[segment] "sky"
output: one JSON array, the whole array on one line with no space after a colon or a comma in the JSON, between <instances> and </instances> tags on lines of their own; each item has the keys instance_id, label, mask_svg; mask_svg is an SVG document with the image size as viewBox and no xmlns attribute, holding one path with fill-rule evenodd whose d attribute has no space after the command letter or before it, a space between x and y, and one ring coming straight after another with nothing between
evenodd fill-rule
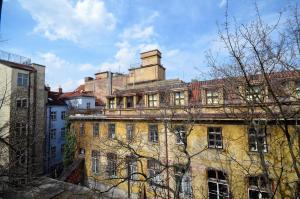
<instances>
[{"instance_id":1,"label":"sky","mask_svg":"<svg viewBox=\"0 0 300 199\"><path fill-rule=\"evenodd\" d=\"M61 86L65 92L73 90L84 81L84 77L93 77L96 72L109 70L113 72L120 72L127 73L129 68L139 66L141 52L158 48L162 54L162 64L166 69L166 75L167 79L178 78L188 82L194 79L202 79L209 69L206 57L208 51L216 55L221 54L225 51L218 35L218 29L225 21L226 0L83 0L4 0L2 12L0 36L2 41L0 49L12 53L31 58L31 62L46 65L46 83L54 90ZM255 17L255 11L254 0L229 0L228 13L241 23L247 23ZM257 4L263 19L271 23L277 18L279 12L287 10L289 5L298 1L288 0L257 0Z\"/></svg>"}]
</instances>

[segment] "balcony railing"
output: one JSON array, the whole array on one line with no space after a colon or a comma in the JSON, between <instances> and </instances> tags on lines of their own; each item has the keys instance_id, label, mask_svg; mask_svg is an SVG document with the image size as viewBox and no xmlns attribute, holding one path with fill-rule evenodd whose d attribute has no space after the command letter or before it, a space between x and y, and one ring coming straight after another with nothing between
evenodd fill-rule
<instances>
[{"instance_id":1,"label":"balcony railing","mask_svg":"<svg viewBox=\"0 0 300 199\"><path fill-rule=\"evenodd\" d=\"M0 60L3 60L12 62L21 64L30 65L31 63L31 59L20 55L15 54L0 50Z\"/></svg>"}]
</instances>

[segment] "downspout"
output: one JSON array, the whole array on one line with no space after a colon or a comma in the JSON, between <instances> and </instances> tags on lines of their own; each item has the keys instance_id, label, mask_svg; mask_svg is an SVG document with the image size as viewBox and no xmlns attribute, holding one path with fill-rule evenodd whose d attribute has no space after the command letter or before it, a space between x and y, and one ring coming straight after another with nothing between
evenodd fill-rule
<instances>
[{"instance_id":1,"label":"downspout","mask_svg":"<svg viewBox=\"0 0 300 199\"><path fill-rule=\"evenodd\" d=\"M167 194L168 198L170 198L170 194L169 179L169 162L168 158L169 160L168 155L168 141L167 128L167 124L166 120L164 120L164 124L165 138L165 142L166 158L166 164L167 180L166 178L167 184Z\"/></svg>"},{"instance_id":2,"label":"downspout","mask_svg":"<svg viewBox=\"0 0 300 199\"><path fill-rule=\"evenodd\" d=\"M29 134L31 126L30 123L30 112L31 102L30 104L31 99L30 96L31 98L30 91L31 93L30 87L31 89L31 77L32 73L33 72L29 71L29 76L27 92L28 92L27 94L28 100L27 117L27 129L26 144L27 148L26 146L26 176L27 182L29 179L29 167L28 169L29 165L29 142L30 140L29 141L30 132Z\"/></svg>"},{"instance_id":3,"label":"downspout","mask_svg":"<svg viewBox=\"0 0 300 199\"><path fill-rule=\"evenodd\" d=\"M32 146L32 157L33 157L32 161L32 165L34 173L35 176L36 169L35 167L37 166L36 157L36 152L35 148L36 144L38 144L40 140L38 140L38 139L39 135L36 135L36 121L37 123L36 117L37 119L36 115L37 99L36 101L37 95L37 71L35 71L34 74L34 83L33 102L34 106L33 107L33 131L32 138L33 143ZM35 140L36 138L37 140ZM40 166L39 164L38 166ZM40 165L40 162L39 163Z\"/></svg>"}]
</instances>

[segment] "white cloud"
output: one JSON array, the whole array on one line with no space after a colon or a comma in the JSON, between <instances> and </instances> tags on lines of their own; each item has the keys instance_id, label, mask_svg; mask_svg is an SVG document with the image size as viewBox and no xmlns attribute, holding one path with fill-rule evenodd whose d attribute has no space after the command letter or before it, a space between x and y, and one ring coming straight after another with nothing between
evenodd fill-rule
<instances>
[{"instance_id":1,"label":"white cloud","mask_svg":"<svg viewBox=\"0 0 300 199\"><path fill-rule=\"evenodd\" d=\"M78 67L79 71L92 71L96 69L90 64L86 63L87 64L83 64L79 65L79 69Z\"/></svg>"},{"instance_id":2,"label":"white cloud","mask_svg":"<svg viewBox=\"0 0 300 199\"><path fill-rule=\"evenodd\" d=\"M227 1L228 0L220 0L219 7L221 8L226 5Z\"/></svg>"},{"instance_id":3,"label":"white cloud","mask_svg":"<svg viewBox=\"0 0 300 199\"><path fill-rule=\"evenodd\" d=\"M141 27L143 26L137 25L133 25L135 26L125 29L125 30L122 35L122 38L126 40L131 39L139 39L146 40L154 36L154 30L153 26Z\"/></svg>"},{"instance_id":4,"label":"white cloud","mask_svg":"<svg viewBox=\"0 0 300 199\"><path fill-rule=\"evenodd\" d=\"M38 56L43 60L43 64L45 64L45 66L58 69L63 68L61 67L65 66L70 64L66 61L60 58L56 55L54 53L48 52L46 53L39 53Z\"/></svg>"},{"instance_id":5,"label":"white cloud","mask_svg":"<svg viewBox=\"0 0 300 199\"><path fill-rule=\"evenodd\" d=\"M53 0L49 1L41 0L32 0L28 1L24 0L19 0L19 1L24 9L28 10L32 17L37 23L37 25L34 29L34 32L42 33L45 37L51 40L56 40L60 39L67 40L75 42L80 42L83 40L89 39L90 36L98 36L103 32L110 31L114 29L116 23L116 19L112 13L108 12L103 1L99 0L80 0L73 4L71 0Z\"/></svg>"},{"instance_id":6,"label":"white cloud","mask_svg":"<svg viewBox=\"0 0 300 199\"><path fill-rule=\"evenodd\" d=\"M104 62L100 65L100 69L103 71L109 70L115 72L115 71L120 72L127 72L128 67L137 67L139 64L139 53L159 48L159 46L155 40L157 36L155 32L154 26L151 24L155 18L159 16L159 13L155 11L148 18L144 19L141 23L133 25L124 29L120 35L120 40L114 45L117 47L117 51L115 55L113 60L108 61Z\"/></svg>"}]
</instances>

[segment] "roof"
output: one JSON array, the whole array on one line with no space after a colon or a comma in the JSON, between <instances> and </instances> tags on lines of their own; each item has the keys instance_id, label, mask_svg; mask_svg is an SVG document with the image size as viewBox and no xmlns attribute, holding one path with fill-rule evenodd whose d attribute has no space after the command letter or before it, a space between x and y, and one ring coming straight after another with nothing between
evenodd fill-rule
<instances>
[{"instance_id":1,"label":"roof","mask_svg":"<svg viewBox=\"0 0 300 199\"><path fill-rule=\"evenodd\" d=\"M31 65L17 63L4 60L1 60L0 58L0 63L10 67L23 70L30 71L36 71L36 69L34 67L30 66Z\"/></svg>"},{"instance_id":2,"label":"roof","mask_svg":"<svg viewBox=\"0 0 300 199\"><path fill-rule=\"evenodd\" d=\"M129 93L149 92L153 91L162 90L181 88L187 88L188 84L178 79L172 79L168 80L156 81L154 82L136 85L131 86L127 88L114 91L113 95L123 95Z\"/></svg>"},{"instance_id":3,"label":"roof","mask_svg":"<svg viewBox=\"0 0 300 199\"><path fill-rule=\"evenodd\" d=\"M63 94L58 92L50 91L48 93L48 103L46 104L51 105L59 105L63 106L66 105L63 99L61 98L60 98Z\"/></svg>"},{"instance_id":4,"label":"roof","mask_svg":"<svg viewBox=\"0 0 300 199\"><path fill-rule=\"evenodd\" d=\"M62 99L74 98L83 97L94 97L90 92L78 91L74 91L72 92L68 92L64 93L59 97Z\"/></svg>"},{"instance_id":5,"label":"roof","mask_svg":"<svg viewBox=\"0 0 300 199\"><path fill-rule=\"evenodd\" d=\"M80 92L85 91L85 85L83 84L81 85L79 85L74 91Z\"/></svg>"}]
</instances>

